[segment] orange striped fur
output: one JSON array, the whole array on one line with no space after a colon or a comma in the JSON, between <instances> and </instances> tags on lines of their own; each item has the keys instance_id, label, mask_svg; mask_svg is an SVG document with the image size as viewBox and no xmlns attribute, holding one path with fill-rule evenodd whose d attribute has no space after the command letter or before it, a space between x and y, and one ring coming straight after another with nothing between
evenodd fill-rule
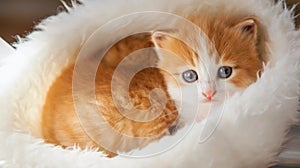
<instances>
[{"instance_id":1,"label":"orange striped fur","mask_svg":"<svg viewBox=\"0 0 300 168\"><path fill-rule=\"evenodd\" d=\"M150 35L146 33L141 35L134 35L122 40L110 49L106 55L102 64L99 66L95 82L96 88L96 95L100 112L104 117L112 128L126 135L137 137L149 137L154 136L155 138L148 142L141 143L140 146L143 146L155 139L167 134L167 130L176 120L178 116L178 112L175 103L177 98L173 93L171 88L186 87L187 84L179 82L182 72L179 67L188 66L197 70L198 61L202 58L196 52L191 50L186 44L179 40L166 35L159 35L153 38L157 47L163 48L172 52L179 57L181 61L175 59L171 57L159 56L159 60L153 58L157 63L159 68L168 70L173 76L163 71L156 68L148 68L136 74L130 84L129 94L131 103L138 109L143 110L148 109L151 103L148 97L151 90L155 88L162 88L169 99L163 113L156 119L146 123L133 121L120 114L116 108L112 99L110 82L114 71L120 61L127 55L139 49L153 46ZM214 44L219 56L214 66L227 65L233 67L234 75L225 81L237 88L244 88L256 81L258 71L262 70L262 62L266 60L264 48L264 44L265 38L261 32L261 27L257 18L251 16L239 17L234 17L228 14L220 15L210 15L192 15L187 18L200 27ZM74 65L69 65L61 74L53 84L48 92L47 98L43 109L42 124L43 137L47 142L66 147L77 145L83 148L88 147L97 147L100 151L104 151L110 156L115 156L115 153L106 149L92 140L85 132L80 124L74 109L74 104L72 96L72 77ZM115 150L126 151L138 147L129 145L125 147L119 145L122 140L111 137L102 137L110 139L115 146ZM218 95L220 89L216 88ZM118 79L122 81L127 79Z\"/></svg>"}]
</instances>

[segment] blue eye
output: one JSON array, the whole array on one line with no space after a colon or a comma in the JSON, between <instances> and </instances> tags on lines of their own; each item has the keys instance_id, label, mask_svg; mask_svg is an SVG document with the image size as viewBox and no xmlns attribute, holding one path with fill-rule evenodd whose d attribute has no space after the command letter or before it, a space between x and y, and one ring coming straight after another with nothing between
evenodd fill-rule
<instances>
[{"instance_id":1,"label":"blue eye","mask_svg":"<svg viewBox=\"0 0 300 168\"><path fill-rule=\"evenodd\" d=\"M218 77L224 79L229 78L232 74L232 67L227 66L223 66L219 68L218 71Z\"/></svg>"},{"instance_id":2,"label":"blue eye","mask_svg":"<svg viewBox=\"0 0 300 168\"><path fill-rule=\"evenodd\" d=\"M188 70L184 72L183 73L182 75L184 80L188 83L192 83L198 80L198 76L196 72L193 70Z\"/></svg>"}]
</instances>

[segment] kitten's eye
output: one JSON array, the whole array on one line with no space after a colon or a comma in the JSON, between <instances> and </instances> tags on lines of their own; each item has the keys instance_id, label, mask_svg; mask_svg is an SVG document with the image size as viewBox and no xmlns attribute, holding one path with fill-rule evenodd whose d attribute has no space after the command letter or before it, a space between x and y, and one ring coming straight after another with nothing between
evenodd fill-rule
<instances>
[{"instance_id":1,"label":"kitten's eye","mask_svg":"<svg viewBox=\"0 0 300 168\"><path fill-rule=\"evenodd\" d=\"M229 78L231 76L232 72L232 67L227 66L223 66L219 68L218 71L218 77L221 78L226 79L224 78Z\"/></svg>"},{"instance_id":2,"label":"kitten's eye","mask_svg":"<svg viewBox=\"0 0 300 168\"><path fill-rule=\"evenodd\" d=\"M182 73L183 77L183 78L186 82L190 83L194 82L198 80L198 76L196 72L193 70L188 70Z\"/></svg>"}]
</instances>

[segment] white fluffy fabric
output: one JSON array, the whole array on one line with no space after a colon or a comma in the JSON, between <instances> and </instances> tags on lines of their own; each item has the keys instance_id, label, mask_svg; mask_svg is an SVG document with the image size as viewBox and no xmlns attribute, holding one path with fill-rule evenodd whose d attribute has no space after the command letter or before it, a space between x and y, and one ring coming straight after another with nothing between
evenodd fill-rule
<instances>
[{"instance_id":1,"label":"white fluffy fabric","mask_svg":"<svg viewBox=\"0 0 300 168\"><path fill-rule=\"evenodd\" d=\"M233 168L248 167L265 168L276 163L276 156L281 150L282 143L287 139L286 134L290 126L299 120L298 104L300 72L300 31L295 29L293 22L292 12L284 7L282 3L275 4L272 0L178 0L129 0L125 1L117 0L84 0L80 6L75 4L64 12L46 19L37 26L37 30L15 45L17 49L15 53L1 60L0 71L1 80L0 85L0 166L9 167L94 167L112 168L127 167L133 168L172 167L210 167L215 168L224 167ZM135 12L150 11L161 11L174 13L183 16L187 13L196 10L204 10L227 11L239 13L241 11L257 16L266 27L270 40L267 45L270 52L270 61L266 66L262 77L243 92L227 100L223 110L223 116L211 137L203 143L199 143L200 132L205 124L209 130L210 123L194 123L193 127L180 142L167 151L157 155L138 159L119 156L110 159L105 157L101 153L85 149L66 150L43 142L40 131L40 120L41 110L49 87L65 66L75 61L76 57L81 46L96 29L105 23L117 17ZM176 135L166 137L137 152L144 152L168 143L184 134L187 128L182 128ZM143 27L147 23L133 23Z\"/></svg>"}]
</instances>

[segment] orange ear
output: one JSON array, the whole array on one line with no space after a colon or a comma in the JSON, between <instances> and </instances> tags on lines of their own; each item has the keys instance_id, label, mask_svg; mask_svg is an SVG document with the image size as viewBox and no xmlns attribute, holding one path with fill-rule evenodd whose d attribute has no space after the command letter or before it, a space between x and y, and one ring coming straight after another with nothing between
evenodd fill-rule
<instances>
[{"instance_id":1,"label":"orange ear","mask_svg":"<svg viewBox=\"0 0 300 168\"><path fill-rule=\"evenodd\" d=\"M153 42L155 47L160 48L162 48L164 41L166 41L168 37L168 36L165 32L155 31L157 32L153 32L151 36L152 42Z\"/></svg>"},{"instance_id":2,"label":"orange ear","mask_svg":"<svg viewBox=\"0 0 300 168\"><path fill-rule=\"evenodd\" d=\"M163 55L165 54L162 54L160 49L164 48L165 49L166 49L165 45L170 37L169 36L166 32L160 31L154 31L156 32L152 32L151 39L153 43L155 48L159 50L156 50L156 53L159 59L160 60L164 60L164 56Z\"/></svg>"},{"instance_id":3,"label":"orange ear","mask_svg":"<svg viewBox=\"0 0 300 168\"><path fill-rule=\"evenodd\" d=\"M176 35L177 31L178 30L170 29L165 29L163 30L159 30L152 32L151 39L152 37L152 42L154 43L155 47L162 48L163 48L165 42L169 40L175 35Z\"/></svg>"},{"instance_id":4,"label":"orange ear","mask_svg":"<svg viewBox=\"0 0 300 168\"><path fill-rule=\"evenodd\" d=\"M170 33L165 31L156 31L152 33L151 37L155 47L159 48L163 48L165 42L169 40L170 36Z\"/></svg>"},{"instance_id":5,"label":"orange ear","mask_svg":"<svg viewBox=\"0 0 300 168\"><path fill-rule=\"evenodd\" d=\"M252 37L254 39L258 38L257 37L257 19L253 17L248 17L244 19L243 19L234 26L234 28L238 29L238 31L239 31L243 34L247 36Z\"/></svg>"}]
</instances>

